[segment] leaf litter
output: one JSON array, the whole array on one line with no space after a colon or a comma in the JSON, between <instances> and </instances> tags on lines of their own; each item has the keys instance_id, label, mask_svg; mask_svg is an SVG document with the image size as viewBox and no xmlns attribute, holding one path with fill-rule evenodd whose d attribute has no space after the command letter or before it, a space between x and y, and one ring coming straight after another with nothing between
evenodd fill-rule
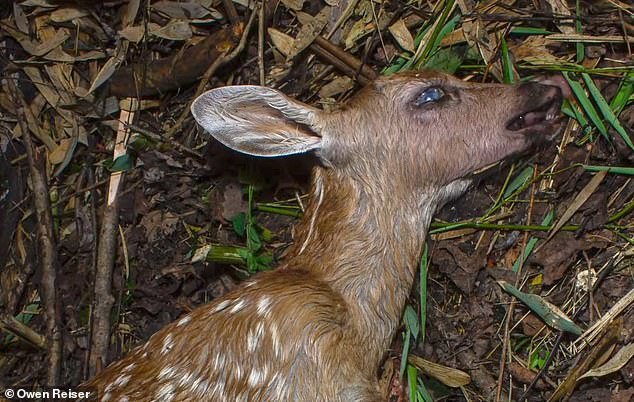
<instances>
[{"instance_id":1,"label":"leaf litter","mask_svg":"<svg viewBox=\"0 0 634 402\"><path fill-rule=\"evenodd\" d=\"M331 109L377 75L414 67L443 69L473 81L504 82L564 72L574 95L564 109L572 117L561 140L534 157L501 167L460 201L444 209L433 223L426 286L416 286L411 298L412 319L424 317L425 334L405 343L397 335L383 371L392 400L558 400L629 401L634 393L632 352L634 267L633 82L634 7L623 1L368 1L283 1L259 13L252 3L204 0L174 1L65 2L50 0L17 0L0 10L2 89L0 93L0 250L3 344L3 385L37 386L50 383L51 367L44 358L53 339L43 313L54 303L62 313L55 318L63 332L64 364L53 377L58 385L76 386L82 379L91 337L92 303L99 251L108 227L113 229L113 313L112 344L100 358L111 361L186 311L225 293L254 271L271 267L292 239L291 226L303 208L312 159L294 157L278 161L261 161L234 154L203 136L191 118L182 119L204 73L208 88L228 84L263 84L276 87L305 102ZM52 272L42 262L36 234L39 230L23 127L32 135L40 172L47 178L55 250L56 297L43 291L40 272ZM240 45L248 18L255 11L262 24ZM117 220L108 219L108 206L117 203ZM425 296L427 311L420 311L419 293ZM407 378L398 379L400 366L407 367ZM501 280L517 299L500 289Z\"/></svg>"}]
</instances>

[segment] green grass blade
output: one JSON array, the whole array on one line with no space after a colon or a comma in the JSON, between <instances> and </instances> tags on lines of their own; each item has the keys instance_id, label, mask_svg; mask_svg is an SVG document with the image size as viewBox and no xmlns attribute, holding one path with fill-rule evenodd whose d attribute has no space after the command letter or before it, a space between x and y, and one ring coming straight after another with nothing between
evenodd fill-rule
<instances>
[{"instance_id":1,"label":"green grass blade","mask_svg":"<svg viewBox=\"0 0 634 402\"><path fill-rule=\"evenodd\" d=\"M578 34L583 34L583 27L580 18L581 14L582 16L581 9L580 0L577 0L575 6L575 29ZM581 42L576 42L576 62L580 64L582 63L585 57L585 45Z\"/></svg>"},{"instance_id":2,"label":"green grass blade","mask_svg":"<svg viewBox=\"0 0 634 402\"><path fill-rule=\"evenodd\" d=\"M523 27L519 26L511 29L510 34L519 35L549 35L554 33L555 32L551 31L541 28L531 27Z\"/></svg>"},{"instance_id":3,"label":"green grass blade","mask_svg":"<svg viewBox=\"0 0 634 402\"><path fill-rule=\"evenodd\" d=\"M612 126L623 139L630 149L634 150L634 145L623 127L620 123L605 99L601 94L599 90L591 78L587 73L581 73L582 77L589 91L603 116Z\"/></svg>"},{"instance_id":4,"label":"green grass blade","mask_svg":"<svg viewBox=\"0 0 634 402\"><path fill-rule=\"evenodd\" d=\"M539 240L538 238L532 237L528 242L524 251L520 257L518 257L513 265L512 270L514 272L518 272L526 261L532 252L536 245ZM547 214L543 221L542 220L542 225L549 226L553 221L555 215L554 210L550 210Z\"/></svg>"},{"instance_id":5,"label":"green grass blade","mask_svg":"<svg viewBox=\"0 0 634 402\"><path fill-rule=\"evenodd\" d=\"M428 60L430 56L438 46L442 37L448 33L449 31L445 26L449 17L449 13L453 10L454 6L455 0L446 0L444 6L440 15L435 23L434 29L431 33L422 51L417 58L411 60L417 69L424 65ZM449 23L453 22L453 18Z\"/></svg>"},{"instance_id":6,"label":"green grass blade","mask_svg":"<svg viewBox=\"0 0 634 402\"><path fill-rule=\"evenodd\" d=\"M632 70L624 77L617 92L610 103L610 107L616 116L619 116L621 112L631 99L631 98L634 93L634 70Z\"/></svg>"},{"instance_id":7,"label":"green grass blade","mask_svg":"<svg viewBox=\"0 0 634 402\"><path fill-rule=\"evenodd\" d=\"M598 114L594 106L586 94L583 88L579 82L569 77L568 72L562 72L567 81L570 86L573 93L583 109L585 113L589 118L598 130L605 138L609 140L609 137L606 128Z\"/></svg>"},{"instance_id":8,"label":"green grass blade","mask_svg":"<svg viewBox=\"0 0 634 402\"><path fill-rule=\"evenodd\" d=\"M409 398L410 402L416 402L417 400L418 389L417 384L417 377L418 371L416 367L412 365L408 364L407 367L407 375L409 391Z\"/></svg>"},{"instance_id":9,"label":"green grass blade","mask_svg":"<svg viewBox=\"0 0 634 402\"><path fill-rule=\"evenodd\" d=\"M429 262L428 257L428 249L427 245L425 245L421 259L420 266L420 307L420 326L421 342L425 341L426 320L427 302L427 284L428 266Z\"/></svg>"},{"instance_id":10,"label":"green grass blade","mask_svg":"<svg viewBox=\"0 0 634 402\"><path fill-rule=\"evenodd\" d=\"M601 171L606 171L609 173L625 175L634 176L634 167L626 167L604 166L582 165L585 170L590 171L596 172Z\"/></svg>"},{"instance_id":11,"label":"green grass blade","mask_svg":"<svg viewBox=\"0 0 634 402\"><path fill-rule=\"evenodd\" d=\"M501 41L502 61L503 77L504 83L509 84L513 84L515 81L515 76L513 68L513 63L508 49L508 45L506 39L504 35L501 35Z\"/></svg>"},{"instance_id":12,"label":"green grass blade","mask_svg":"<svg viewBox=\"0 0 634 402\"><path fill-rule=\"evenodd\" d=\"M511 182L506 189L504 193L503 198L505 199L512 195L515 191L524 186L526 182L532 178L534 173L534 169L532 166L528 166L520 172Z\"/></svg>"}]
</instances>

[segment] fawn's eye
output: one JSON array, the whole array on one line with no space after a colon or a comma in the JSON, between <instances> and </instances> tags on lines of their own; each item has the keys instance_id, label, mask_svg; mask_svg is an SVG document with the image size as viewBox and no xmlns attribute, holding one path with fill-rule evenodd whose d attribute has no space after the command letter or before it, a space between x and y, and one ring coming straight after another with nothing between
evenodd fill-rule
<instances>
[{"instance_id":1,"label":"fawn's eye","mask_svg":"<svg viewBox=\"0 0 634 402\"><path fill-rule=\"evenodd\" d=\"M435 102L437 102L442 99L445 95L444 91L438 87L429 87L422 92L414 102L416 106L421 106L429 104Z\"/></svg>"}]
</instances>

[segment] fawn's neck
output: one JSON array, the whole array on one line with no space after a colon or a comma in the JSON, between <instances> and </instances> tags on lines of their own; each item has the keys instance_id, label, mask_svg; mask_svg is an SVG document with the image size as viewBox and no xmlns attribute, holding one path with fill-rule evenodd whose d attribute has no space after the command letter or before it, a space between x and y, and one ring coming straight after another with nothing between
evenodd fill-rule
<instances>
[{"instance_id":1,"label":"fawn's neck","mask_svg":"<svg viewBox=\"0 0 634 402\"><path fill-rule=\"evenodd\" d=\"M466 182L421 194L410 194L404 197L386 188L380 189L368 187L336 172L318 167L314 172L311 196L304 218L297 228L295 243L288 253L287 268L308 269L326 282L345 299L355 328L362 344L366 347L369 361L378 361L388 347L399 324L403 308L411 289L428 228L433 214L450 193L465 190Z\"/></svg>"}]
</instances>

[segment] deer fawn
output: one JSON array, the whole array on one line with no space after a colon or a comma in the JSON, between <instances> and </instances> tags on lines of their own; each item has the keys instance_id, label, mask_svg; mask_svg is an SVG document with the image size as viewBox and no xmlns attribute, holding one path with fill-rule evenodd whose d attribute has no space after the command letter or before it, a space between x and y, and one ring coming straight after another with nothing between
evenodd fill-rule
<instances>
[{"instance_id":1,"label":"deer fawn","mask_svg":"<svg viewBox=\"0 0 634 402\"><path fill-rule=\"evenodd\" d=\"M370 84L338 111L327 113L294 100L273 89L257 86L229 86L208 91L195 100L191 110L197 122L216 139L232 149L251 155L269 157L314 152L322 163L314 169L309 203L286 258L277 270L256 274L236 290L184 316L154 334L146 344L135 349L84 386L97 388L101 401L375 401L382 401L376 374L401 320L403 307L410 292L430 220L439 207L467 190L473 172L522 151L554 135L560 126L561 87L530 82L519 86L469 83L439 72L419 71L383 77Z\"/></svg>"}]
</instances>

